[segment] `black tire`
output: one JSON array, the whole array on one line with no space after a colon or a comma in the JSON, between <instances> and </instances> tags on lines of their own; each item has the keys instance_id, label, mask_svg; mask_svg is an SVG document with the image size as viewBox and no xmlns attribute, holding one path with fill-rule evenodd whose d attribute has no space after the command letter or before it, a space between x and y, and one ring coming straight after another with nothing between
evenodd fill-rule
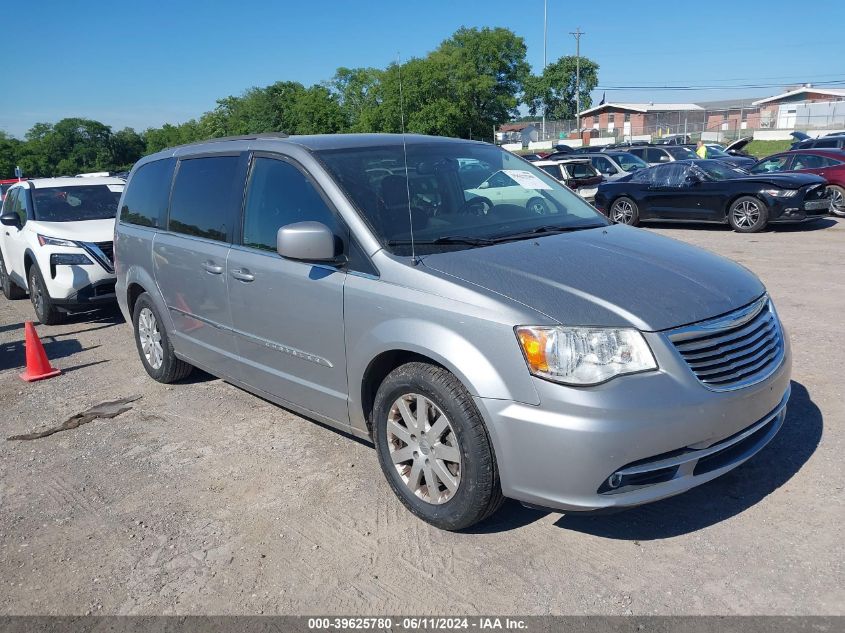
<instances>
[{"instance_id":1,"label":"black tire","mask_svg":"<svg viewBox=\"0 0 845 633\"><path fill-rule=\"evenodd\" d=\"M550 215L550 210L549 206L545 200L539 197L533 197L526 202L526 209L538 215Z\"/></svg>"},{"instance_id":2,"label":"black tire","mask_svg":"<svg viewBox=\"0 0 845 633\"><path fill-rule=\"evenodd\" d=\"M768 210L766 205L758 198L751 196L742 196L732 202L728 210L728 220L731 226L736 232L745 233L753 233L758 232L764 229L768 222Z\"/></svg>"},{"instance_id":3,"label":"black tire","mask_svg":"<svg viewBox=\"0 0 845 633\"><path fill-rule=\"evenodd\" d=\"M26 296L26 292L16 284L12 280L7 273L2 255L0 255L0 289L5 297L10 300L15 300L20 299Z\"/></svg>"},{"instance_id":4,"label":"black tire","mask_svg":"<svg viewBox=\"0 0 845 633\"><path fill-rule=\"evenodd\" d=\"M400 366L388 375L381 384L376 395L370 421L380 465L393 491L413 514L434 526L446 530L460 530L482 521L500 508L503 499L493 447L481 416L468 392L456 377L442 367L420 362L414 362ZM393 406L400 398L412 394L423 395L447 417L450 427L449 433L454 432L460 459L460 475L456 489L447 500L438 504L429 502L415 495L402 478L391 458L391 440L388 433L388 419Z\"/></svg>"},{"instance_id":5,"label":"black tire","mask_svg":"<svg viewBox=\"0 0 845 633\"><path fill-rule=\"evenodd\" d=\"M637 203L632 199L626 196L622 196L614 200L611 204L608 210L608 216L614 223L625 224L631 226L637 226L639 223L639 212Z\"/></svg>"},{"instance_id":6,"label":"black tire","mask_svg":"<svg viewBox=\"0 0 845 633\"><path fill-rule=\"evenodd\" d=\"M161 383L167 384L184 379L190 374L193 368L190 364L176 357L173 347L160 315L148 293L144 292L138 297L134 306L132 318L134 337L141 362L148 374L155 380ZM155 366L147 357L144 351L139 327L139 323L142 314L146 309L154 316L161 348L161 362Z\"/></svg>"},{"instance_id":7,"label":"black tire","mask_svg":"<svg viewBox=\"0 0 845 633\"><path fill-rule=\"evenodd\" d=\"M29 294L36 316L41 323L47 325L55 325L60 323L64 318L64 313L59 311L49 294L45 283L43 277L37 264L33 263L30 268L28 280L29 286Z\"/></svg>"},{"instance_id":8,"label":"black tire","mask_svg":"<svg viewBox=\"0 0 845 633\"><path fill-rule=\"evenodd\" d=\"M831 214L838 217L845 217L845 188L837 185L831 185L826 188L830 193L832 198L832 202L830 210Z\"/></svg>"}]
</instances>

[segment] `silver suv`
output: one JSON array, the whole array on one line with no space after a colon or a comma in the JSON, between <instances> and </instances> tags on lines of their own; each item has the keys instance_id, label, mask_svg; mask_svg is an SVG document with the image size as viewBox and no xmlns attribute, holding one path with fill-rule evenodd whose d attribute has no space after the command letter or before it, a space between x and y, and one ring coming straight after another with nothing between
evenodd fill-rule
<instances>
[{"instance_id":1,"label":"silver suv","mask_svg":"<svg viewBox=\"0 0 845 633\"><path fill-rule=\"evenodd\" d=\"M387 482L415 515L442 529L463 529L494 513L506 496L530 505L570 511L628 507L674 495L723 474L752 456L771 440L784 420L791 366L789 343L762 283L747 270L721 257L642 230L613 224L552 177L518 157L485 143L410 135L342 135L283 137L269 135L213 141L166 150L136 163L121 201L115 244L118 301L133 328L141 361L148 374L162 383L180 380L195 366L301 414L373 442Z\"/></svg>"}]
</instances>

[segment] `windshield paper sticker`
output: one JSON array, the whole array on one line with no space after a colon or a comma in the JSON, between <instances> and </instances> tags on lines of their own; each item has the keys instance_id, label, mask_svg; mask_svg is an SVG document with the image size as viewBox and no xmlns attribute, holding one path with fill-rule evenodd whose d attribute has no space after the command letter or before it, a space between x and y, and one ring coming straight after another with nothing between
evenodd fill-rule
<instances>
[{"instance_id":1,"label":"windshield paper sticker","mask_svg":"<svg viewBox=\"0 0 845 633\"><path fill-rule=\"evenodd\" d=\"M553 188L542 181L535 175L527 171L521 170L501 170L508 176L525 189L540 189L549 190Z\"/></svg>"}]
</instances>

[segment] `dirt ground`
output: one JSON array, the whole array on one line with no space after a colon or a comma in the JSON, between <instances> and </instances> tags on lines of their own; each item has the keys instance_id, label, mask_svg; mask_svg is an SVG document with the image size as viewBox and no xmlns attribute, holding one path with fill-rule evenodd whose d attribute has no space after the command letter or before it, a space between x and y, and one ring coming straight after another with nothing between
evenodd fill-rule
<instances>
[{"instance_id":1,"label":"dirt ground","mask_svg":"<svg viewBox=\"0 0 845 633\"><path fill-rule=\"evenodd\" d=\"M764 280L792 337L794 352L793 392L785 427L765 450L734 472L681 496L617 515L584 517L528 510L511 501L496 517L469 533L445 533L416 520L388 490L371 447L286 411L199 372L180 385L164 386L149 379L139 364L130 329L116 312L75 317L59 327L38 326L49 356L64 373L56 378L28 385L18 378L23 362L23 321L34 317L29 301L0 301L0 609L2 614L474 614L845 614L843 526L845 430L842 367L845 332L845 220L830 220L748 236L717 227L649 228L741 261ZM33 441L6 441L5 437L53 426L99 402L140 395L130 412Z\"/></svg>"}]
</instances>

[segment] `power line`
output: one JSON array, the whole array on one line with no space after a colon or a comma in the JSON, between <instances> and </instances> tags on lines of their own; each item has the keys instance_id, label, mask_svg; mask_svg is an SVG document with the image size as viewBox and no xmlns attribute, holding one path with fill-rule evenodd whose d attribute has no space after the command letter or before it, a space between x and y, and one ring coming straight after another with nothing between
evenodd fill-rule
<instances>
[{"instance_id":1,"label":"power line","mask_svg":"<svg viewBox=\"0 0 845 633\"><path fill-rule=\"evenodd\" d=\"M783 82L778 83L739 84L714 86L712 85L602 85L596 86L595 90L665 90L672 91L717 90L753 89L772 88L784 88ZM841 80L837 80L818 82L812 84L808 89L841 86L845 85L845 79Z\"/></svg>"}]
</instances>

